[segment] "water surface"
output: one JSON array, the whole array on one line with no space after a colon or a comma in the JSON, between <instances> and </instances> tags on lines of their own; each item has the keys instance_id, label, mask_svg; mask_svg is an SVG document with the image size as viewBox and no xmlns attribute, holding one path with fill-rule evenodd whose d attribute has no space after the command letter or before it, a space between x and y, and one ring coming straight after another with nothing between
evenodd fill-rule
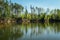
<instances>
[{"instance_id":1,"label":"water surface","mask_svg":"<svg viewBox=\"0 0 60 40\"><path fill-rule=\"evenodd\" d=\"M60 23L30 23L26 24L0 24L0 40L54 40L52 39L56 40L60 40Z\"/></svg>"}]
</instances>

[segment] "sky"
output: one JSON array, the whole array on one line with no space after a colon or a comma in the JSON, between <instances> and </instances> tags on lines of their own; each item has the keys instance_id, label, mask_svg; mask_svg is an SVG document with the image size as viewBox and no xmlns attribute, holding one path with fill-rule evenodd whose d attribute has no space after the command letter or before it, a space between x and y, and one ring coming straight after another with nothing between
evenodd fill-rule
<instances>
[{"instance_id":1,"label":"sky","mask_svg":"<svg viewBox=\"0 0 60 40\"><path fill-rule=\"evenodd\" d=\"M41 7L46 9L47 8L53 9L58 8L60 9L60 0L11 0L14 4L15 2L19 4L20 4L25 7L30 11L30 5L34 6L34 7L38 6L36 7Z\"/></svg>"}]
</instances>

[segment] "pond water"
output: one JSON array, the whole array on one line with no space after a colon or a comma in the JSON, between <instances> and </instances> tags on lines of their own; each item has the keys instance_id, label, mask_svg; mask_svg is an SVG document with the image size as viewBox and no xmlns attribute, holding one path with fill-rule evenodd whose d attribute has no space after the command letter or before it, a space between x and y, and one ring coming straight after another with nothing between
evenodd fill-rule
<instances>
[{"instance_id":1,"label":"pond water","mask_svg":"<svg viewBox=\"0 0 60 40\"><path fill-rule=\"evenodd\" d=\"M60 40L60 23L29 23L27 24L0 24L0 40Z\"/></svg>"}]
</instances>

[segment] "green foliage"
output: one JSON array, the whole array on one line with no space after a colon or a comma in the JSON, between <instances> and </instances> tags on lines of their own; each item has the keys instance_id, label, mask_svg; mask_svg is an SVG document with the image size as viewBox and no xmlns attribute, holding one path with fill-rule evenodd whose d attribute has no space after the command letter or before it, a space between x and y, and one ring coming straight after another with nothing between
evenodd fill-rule
<instances>
[{"instance_id":1,"label":"green foliage","mask_svg":"<svg viewBox=\"0 0 60 40\"><path fill-rule=\"evenodd\" d=\"M48 19L46 20L53 19L60 19L60 9L55 9L50 11L50 9L48 7L46 11L45 12L43 8L33 7L31 7L31 12L30 14L26 8L24 13L23 9L24 11L24 7L23 6L18 4L19 3L11 3L11 0L10 0L10 4L9 5L8 0L3 0L1 1L0 2L0 17L3 18L13 18L11 17L15 18L20 17L23 19L27 19L31 20L32 19L37 19L35 20L44 18L45 20ZM23 15L22 13L23 11Z\"/></svg>"}]
</instances>

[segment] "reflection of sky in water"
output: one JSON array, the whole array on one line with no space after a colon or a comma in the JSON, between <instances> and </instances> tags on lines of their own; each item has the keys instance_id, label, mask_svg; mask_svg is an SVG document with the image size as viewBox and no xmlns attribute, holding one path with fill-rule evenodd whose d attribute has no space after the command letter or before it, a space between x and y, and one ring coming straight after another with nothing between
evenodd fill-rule
<instances>
[{"instance_id":1,"label":"reflection of sky in water","mask_svg":"<svg viewBox=\"0 0 60 40\"><path fill-rule=\"evenodd\" d=\"M30 27L23 27L25 28L20 30L23 32L23 35L21 39L27 39L31 38L33 39L37 39L41 38L39 39L44 38L55 38L59 39L60 35L59 31L58 33L57 30L58 32L57 28L56 28L52 26L53 27L49 26L45 27L40 26L32 27L34 26Z\"/></svg>"},{"instance_id":2,"label":"reflection of sky in water","mask_svg":"<svg viewBox=\"0 0 60 40\"><path fill-rule=\"evenodd\" d=\"M2 35L0 35L1 38L2 35L5 36L9 34L10 36L7 37L10 37L11 36L12 37L13 36L13 37L19 37L19 40L21 39L24 39L25 38L27 39L27 38L50 38L51 37L51 38L54 37L54 38L59 38L60 37L60 29L59 28L60 28L60 26L56 24L55 26L53 25L42 26L42 24L41 25L39 24L39 26L35 24L35 25L32 24L32 25L23 25L23 26L22 25L15 25L8 28L5 28L3 29L4 28L0 29L0 33L2 33L3 30L3 34ZM4 33L5 35L3 35ZM18 36L17 35L18 35ZM20 35L20 36L19 36Z\"/></svg>"},{"instance_id":3,"label":"reflection of sky in water","mask_svg":"<svg viewBox=\"0 0 60 40\"><path fill-rule=\"evenodd\" d=\"M46 36L49 35L56 35L56 33L54 29L54 28L49 26L45 28L41 27L37 27L39 26L31 28L26 28L23 30L22 28L23 33L24 33L23 37L36 37L46 35Z\"/></svg>"}]
</instances>

